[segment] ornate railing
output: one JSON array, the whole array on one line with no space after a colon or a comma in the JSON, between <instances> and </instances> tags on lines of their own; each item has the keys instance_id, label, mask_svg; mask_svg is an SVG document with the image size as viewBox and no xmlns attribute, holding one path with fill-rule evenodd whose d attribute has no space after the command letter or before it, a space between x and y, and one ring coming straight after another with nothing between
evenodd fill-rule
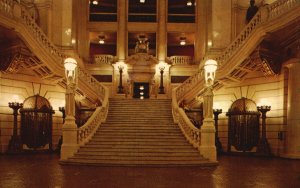
<instances>
[{"instance_id":1,"label":"ornate railing","mask_svg":"<svg viewBox=\"0 0 300 188\"><path fill-rule=\"evenodd\" d=\"M22 24L22 29L26 30L26 33L33 36L34 40L38 42L39 46L38 48L42 48L46 53L50 54L48 62L43 62L46 66L50 64L55 66L55 68L63 70L63 61L67 56L60 51L48 38L41 29L35 22L27 11L25 7L22 7L20 3L12 0L0 0L0 14L4 15L14 20L11 20L16 22L15 27L20 27L19 24ZM78 67L78 77L80 82L88 86L98 97L101 102L102 100L102 106L97 108L91 117L78 131L78 144L86 143L86 139L88 139L92 136L96 129L106 118L109 104L108 101L109 92L107 88L101 84L92 76L82 68ZM63 71L61 77L64 78ZM19 34L23 35L23 32ZM23 38L26 40L26 37ZM36 54L37 56L40 54Z\"/></svg>"},{"instance_id":2,"label":"ornate railing","mask_svg":"<svg viewBox=\"0 0 300 188\"><path fill-rule=\"evenodd\" d=\"M92 137L98 128L101 124L101 123L105 121L108 111L108 100L108 96L103 103L107 103L107 104L102 104L102 106L101 107L97 107L94 113L93 114L83 126L78 129L78 144L81 146L86 144Z\"/></svg>"},{"instance_id":3,"label":"ornate railing","mask_svg":"<svg viewBox=\"0 0 300 188\"><path fill-rule=\"evenodd\" d=\"M255 31L259 27L264 23L279 17L281 16L300 4L299 0L279 0L271 4L260 9L256 15L252 19L249 23L229 46L222 52L220 56L214 57L218 63L218 67L217 76L220 71L226 67L231 58L240 52L240 48L248 41L250 37ZM183 101L185 96L190 96L193 89L197 88L197 92L193 92L198 94L204 90L204 80L203 71L200 71L186 80L185 82L173 90L172 97L172 108L174 121L176 121L189 142L190 142L195 146L199 144L200 136L198 136L198 133L193 126L190 126L190 121L187 116L182 109L178 105ZM223 70L221 77L225 76L230 72L225 72ZM209 56L203 59L205 60L202 63L208 58L212 58Z\"/></svg>"},{"instance_id":4,"label":"ornate railing","mask_svg":"<svg viewBox=\"0 0 300 188\"><path fill-rule=\"evenodd\" d=\"M187 139L189 143L193 145L194 147L199 149L200 143L200 130L193 125L185 113L183 109L179 107L176 98L176 92L173 92L172 95L172 111L175 122L178 123L179 126L186 139Z\"/></svg>"},{"instance_id":5,"label":"ornate railing","mask_svg":"<svg viewBox=\"0 0 300 188\"><path fill-rule=\"evenodd\" d=\"M112 64L114 60L114 56L110 55L100 54L96 55L94 55L94 57L92 63L97 64Z\"/></svg>"},{"instance_id":6,"label":"ornate railing","mask_svg":"<svg viewBox=\"0 0 300 188\"><path fill-rule=\"evenodd\" d=\"M172 63L172 65L189 65L193 64L193 57L189 56L172 56L169 58Z\"/></svg>"},{"instance_id":7,"label":"ornate railing","mask_svg":"<svg viewBox=\"0 0 300 188\"><path fill-rule=\"evenodd\" d=\"M1 12L2 12L9 16L13 16L13 6L14 2L11 0L1 0L0 3L0 8Z\"/></svg>"}]
</instances>

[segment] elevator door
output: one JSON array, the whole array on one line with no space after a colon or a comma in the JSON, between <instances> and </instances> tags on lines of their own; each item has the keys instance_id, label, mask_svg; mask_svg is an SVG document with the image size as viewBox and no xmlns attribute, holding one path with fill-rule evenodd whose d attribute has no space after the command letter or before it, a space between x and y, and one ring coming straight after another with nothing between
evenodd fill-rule
<instances>
[{"instance_id":1,"label":"elevator door","mask_svg":"<svg viewBox=\"0 0 300 188\"><path fill-rule=\"evenodd\" d=\"M134 91L133 98L145 99L149 98L149 83L143 82L135 82L134 85L134 89L133 89Z\"/></svg>"}]
</instances>

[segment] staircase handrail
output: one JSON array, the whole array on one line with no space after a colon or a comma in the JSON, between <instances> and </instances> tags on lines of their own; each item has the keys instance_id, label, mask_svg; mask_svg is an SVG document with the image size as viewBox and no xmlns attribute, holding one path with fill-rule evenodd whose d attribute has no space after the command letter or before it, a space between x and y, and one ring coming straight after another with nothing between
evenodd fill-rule
<instances>
[{"instance_id":1,"label":"staircase handrail","mask_svg":"<svg viewBox=\"0 0 300 188\"><path fill-rule=\"evenodd\" d=\"M80 147L86 144L93 136L102 122L104 122L107 116L108 112L108 97L107 97L104 102L103 106L97 107L95 111L85 124L82 127L78 128L78 139L77 141Z\"/></svg>"},{"instance_id":2,"label":"staircase handrail","mask_svg":"<svg viewBox=\"0 0 300 188\"><path fill-rule=\"evenodd\" d=\"M259 26L266 22L277 18L291 9L297 6L300 4L299 0L279 0L271 4L261 8L230 45L222 52L220 56L214 58L218 63L217 78L224 77L230 72L224 70L230 59L239 52L240 47L244 45L249 38ZM184 99L185 95L188 95L191 90L197 86L198 90L197 89L197 93L204 93L200 91L202 91L205 89L204 84L204 78L202 68L206 59L211 58L208 54L200 64L201 68L199 72L195 74L190 77L178 87L174 88L172 95L172 109L174 121L178 124L186 138L191 142L194 146L198 144L198 138L200 143L200 136L198 137L194 129L194 127L190 126L191 123L184 111L179 105ZM194 138L196 134L196 139ZM222 72L222 74L219 73Z\"/></svg>"},{"instance_id":3,"label":"staircase handrail","mask_svg":"<svg viewBox=\"0 0 300 188\"><path fill-rule=\"evenodd\" d=\"M200 130L193 125L182 108L180 108L177 102L176 98L176 92L173 91L172 94L172 112L174 121L178 124L178 125L185 137L188 141L191 144L196 148L199 150L200 143L200 139L201 133L200 135Z\"/></svg>"}]
</instances>

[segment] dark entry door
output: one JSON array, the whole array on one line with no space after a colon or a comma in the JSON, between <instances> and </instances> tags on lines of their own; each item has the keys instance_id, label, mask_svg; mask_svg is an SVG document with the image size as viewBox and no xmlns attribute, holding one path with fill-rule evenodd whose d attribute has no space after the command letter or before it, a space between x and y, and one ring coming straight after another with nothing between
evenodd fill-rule
<instances>
[{"instance_id":1,"label":"dark entry door","mask_svg":"<svg viewBox=\"0 0 300 188\"><path fill-rule=\"evenodd\" d=\"M133 98L145 99L149 98L149 83L143 82L135 82L134 85L134 89L133 89L134 91Z\"/></svg>"}]
</instances>

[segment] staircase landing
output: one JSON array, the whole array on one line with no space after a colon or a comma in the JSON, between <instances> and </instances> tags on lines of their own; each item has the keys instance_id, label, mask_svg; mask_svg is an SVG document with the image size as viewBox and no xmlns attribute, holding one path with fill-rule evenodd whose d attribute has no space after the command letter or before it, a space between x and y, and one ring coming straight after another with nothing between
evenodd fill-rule
<instances>
[{"instance_id":1,"label":"staircase landing","mask_svg":"<svg viewBox=\"0 0 300 188\"><path fill-rule=\"evenodd\" d=\"M171 109L171 100L159 100L149 99L145 100L133 99L110 99L110 106L106 122L102 124L93 137L90 142L80 148L78 152L72 157L65 161L61 161L62 164L98 165L105 166L213 166L217 163L210 162L202 157L197 149L193 148L185 139L179 128L173 121Z\"/></svg>"}]
</instances>

